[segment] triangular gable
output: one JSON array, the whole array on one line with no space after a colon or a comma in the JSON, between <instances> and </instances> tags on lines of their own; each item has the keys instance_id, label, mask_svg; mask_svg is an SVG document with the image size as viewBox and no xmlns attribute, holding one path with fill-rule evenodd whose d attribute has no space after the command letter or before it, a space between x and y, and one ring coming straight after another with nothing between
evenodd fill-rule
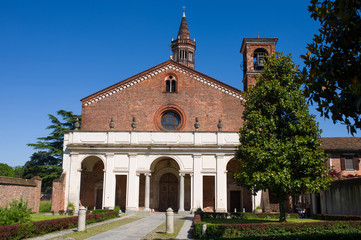
<instances>
[{"instance_id":1,"label":"triangular gable","mask_svg":"<svg viewBox=\"0 0 361 240\"><path fill-rule=\"evenodd\" d=\"M82 99L81 100L85 106L89 105L95 102L99 101L116 93L124 90L138 83L161 73L165 71L170 69L184 74L189 76L194 79L202 83L217 89L223 92L243 101L242 91L238 89L228 85L222 82L208 76L195 70L182 65L172 60L169 60L158 65L124 80L102 90Z\"/></svg>"}]
</instances>

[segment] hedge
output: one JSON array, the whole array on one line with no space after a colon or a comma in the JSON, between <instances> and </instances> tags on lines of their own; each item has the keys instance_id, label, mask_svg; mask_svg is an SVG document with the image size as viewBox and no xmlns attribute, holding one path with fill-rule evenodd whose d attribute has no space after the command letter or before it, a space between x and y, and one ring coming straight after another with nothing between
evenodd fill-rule
<instances>
[{"instance_id":1,"label":"hedge","mask_svg":"<svg viewBox=\"0 0 361 240\"><path fill-rule=\"evenodd\" d=\"M246 219L253 218L272 219L279 219L279 214L263 213L251 213L239 212L223 213L205 212L201 212L199 213L202 219L210 218L217 219L225 219L229 218L234 219ZM290 213L285 216L288 218L298 218L299 215L296 213Z\"/></svg>"},{"instance_id":2,"label":"hedge","mask_svg":"<svg viewBox=\"0 0 361 240\"><path fill-rule=\"evenodd\" d=\"M194 228L194 233L193 237L197 239L233 239L256 240L262 239L263 240L308 240L324 240L333 239L337 240L352 239L361 239L361 221L349 221L339 222L334 221L330 222L297 223L258 224L207 224L207 228L205 233L202 237L202 223L195 223Z\"/></svg>"},{"instance_id":3,"label":"hedge","mask_svg":"<svg viewBox=\"0 0 361 240\"><path fill-rule=\"evenodd\" d=\"M13 239L19 239L31 237L41 235L52 232L70 228L76 227L78 222L78 216L73 216L73 217L54 219L34 222L19 224L0 226L0 239L4 240ZM102 213L90 214L86 216L86 223L88 224L102 221L117 217L117 211L109 211Z\"/></svg>"},{"instance_id":4,"label":"hedge","mask_svg":"<svg viewBox=\"0 0 361 240\"><path fill-rule=\"evenodd\" d=\"M361 216L351 215L340 215L318 214L313 214L312 217L314 219L321 220L336 221L340 221L357 220L361 220Z\"/></svg>"}]
</instances>

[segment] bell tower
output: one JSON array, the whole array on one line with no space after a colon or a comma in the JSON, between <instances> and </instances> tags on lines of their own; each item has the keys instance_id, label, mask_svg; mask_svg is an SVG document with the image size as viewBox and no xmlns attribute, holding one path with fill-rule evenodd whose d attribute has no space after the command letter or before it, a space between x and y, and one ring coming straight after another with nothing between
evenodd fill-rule
<instances>
[{"instance_id":1,"label":"bell tower","mask_svg":"<svg viewBox=\"0 0 361 240\"><path fill-rule=\"evenodd\" d=\"M171 48L173 53L172 58L173 60L182 64L190 68L194 69L195 63L195 53L196 47L195 40L191 40L190 36L186 19L185 10L184 6L183 8L183 14L177 38L177 39L171 41Z\"/></svg>"},{"instance_id":2,"label":"bell tower","mask_svg":"<svg viewBox=\"0 0 361 240\"><path fill-rule=\"evenodd\" d=\"M266 55L271 55L275 50L275 46L279 38L244 38L242 44L240 51L243 56L243 81L244 91L247 91L250 86L254 86L256 83L257 77L261 72L263 70L266 59Z\"/></svg>"}]
</instances>

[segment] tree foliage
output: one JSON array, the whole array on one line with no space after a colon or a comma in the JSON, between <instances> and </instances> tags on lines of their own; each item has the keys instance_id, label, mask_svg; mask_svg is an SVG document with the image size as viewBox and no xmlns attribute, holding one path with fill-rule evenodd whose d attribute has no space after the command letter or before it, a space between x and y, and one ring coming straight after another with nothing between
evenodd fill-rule
<instances>
[{"instance_id":1,"label":"tree foliage","mask_svg":"<svg viewBox=\"0 0 361 240\"><path fill-rule=\"evenodd\" d=\"M14 177L18 178L22 177L22 173L23 167L21 166L12 167L4 163L0 163L0 176Z\"/></svg>"},{"instance_id":2,"label":"tree foliage","mask_svg":"<svg viewBox=\"0 0 361 240\"><path fill-rule=\"evenodd\" d=\"M22 177L27 178L31 178L35 176L38 176L42 178L42 190L51 189L53 180L59 177L61 173L61 169L63 150L64 133L68 130L73 130L75 129L74 125L78 118L80 120L81 116L73 114L71 111L59 110L57 113L61 119L49 113L49 117L51 124L46 128L52 130L48 136L44 137L39 137L37 143L31 143L27 146L31 146L40 151L34 153L31 157L29 161L25 163L23 170Z\"/></svg>"},{"instance_id":3,"label":"tree foliage","mask_svg":"<svg viewBox=\"0 0 361 240\"><path fill-rule=\"evenodd\" d=\"M318 34L314 36L313 42L307 46L308 53L304 56L301 56L304 60L306 66L303 70L302 82L305 83L305 94L309 99L311 103L315 101L318 105L317 111L321 112L321 116L331 117L334 122L341 122L347 125L349 132L353 134L356 133L357 129L361 129L361 15L361 0L312 0L308 10L311 14L312 19L320 21L321 26Z\"/></svg>"},{"instance_id":4,"label":"tree foliage","mask_svg":"<svg viewBox=\"0 0 361 240\"><path fill-rule=\"evenodd\" d=\"M81 119L81 116L73 114L71 111L60 110L56 113L63 119L60 120L55 116L51 114L48 115L51 123L46 129L51 129L52 131L48 136L44 137L39 137L37 143L31 143L27 145L39 150L43 150L47 152L52 156L60 160L62 159L63 152L63 148L64 132L67 130L73 130L75 129L74 125L76 121Z\"/></svg>"},{"instance_id":5,"label":"tree foliage","mask_svg":"<svg viewBox=\"0 0 361 240\"><path fill-rule=\"evenodd\" d=\"M53 180L60 177L61 171L61 162L56 158L51 155L47 152L44 151L34 152L30 159L30 160L25 163L22 177L27 179L31 179L32 177L39 176L42 180L42 190L43 192L47 190L52 188L52 184Z\"/></svg>"},{"instance_id":6,"label":"tree foliage","mask_svg":"<svg viewBox=\"0 0 361 240\"><path fill-rule=\"evenodd\" d=\"M313 115L309 114L308 106L299 89L300 85L295 82L298 72L290 57L277 53L269 57L264 69L255 87L251 88L245 95L246 102L243 114L244 124L240 130L240 140L241 144L236 154L241 163L241 170L234 174L236 182L253 190L258 191L267 189L277 194L280 205L280 221L285 221L285 213L284 202L289 195L293 196L304 193L317 192L329 185L331 179L328 175L328 170L324 167L325 155L320 146L320 131Z\"/></svg>"}]
</instances>

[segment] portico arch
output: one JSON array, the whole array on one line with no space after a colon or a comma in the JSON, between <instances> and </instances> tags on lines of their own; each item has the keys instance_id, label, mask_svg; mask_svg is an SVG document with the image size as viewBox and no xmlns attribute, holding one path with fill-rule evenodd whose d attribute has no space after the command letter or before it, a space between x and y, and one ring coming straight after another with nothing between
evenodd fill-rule
<instances>
[{"instance_id":1,"label":"portico arch","mask_svg":"<svg viewBox=\"0 0 361 240\"><path fill-rule=\"evenodd\" d=\"M80 197L80 201L82 205L88 207L88 209L95 209L93 208L101 209L103 204L103 192L104 170L104 164L101 158L94 156L88 156L82 161L81 166L81 174Z\"/></svg>"},{"instance_id":2,"label":"portico arch","mask_svg":"<svg viewBox=\"0 0 361 240\"><path fill-rule=\"evenodd\" d=\"M179 175L180 167L176 160L172 158L168 157L161 157L152 162L150 168L152 175L151 180L150 203L151 207L157 211L165 211L168 207L172 207L174 211L178 211L179 203Z\"/></svg>"},{"instance_id":3,"label":"portico arch","mask_svg":"<svg viewBox=\"0 0 361 240\"><path fill-rule=\"evenodd\" d=\"M233 212L236 208L236 211L240 212L244 209L248 212L252 211L252 204L251 191L243 187L237 185L234 180L233 174L241 169L241 160L238 160L233 158L228 162L226 167L227 173L227 211L229 212Z\"/></svg>"}]
</instances>

